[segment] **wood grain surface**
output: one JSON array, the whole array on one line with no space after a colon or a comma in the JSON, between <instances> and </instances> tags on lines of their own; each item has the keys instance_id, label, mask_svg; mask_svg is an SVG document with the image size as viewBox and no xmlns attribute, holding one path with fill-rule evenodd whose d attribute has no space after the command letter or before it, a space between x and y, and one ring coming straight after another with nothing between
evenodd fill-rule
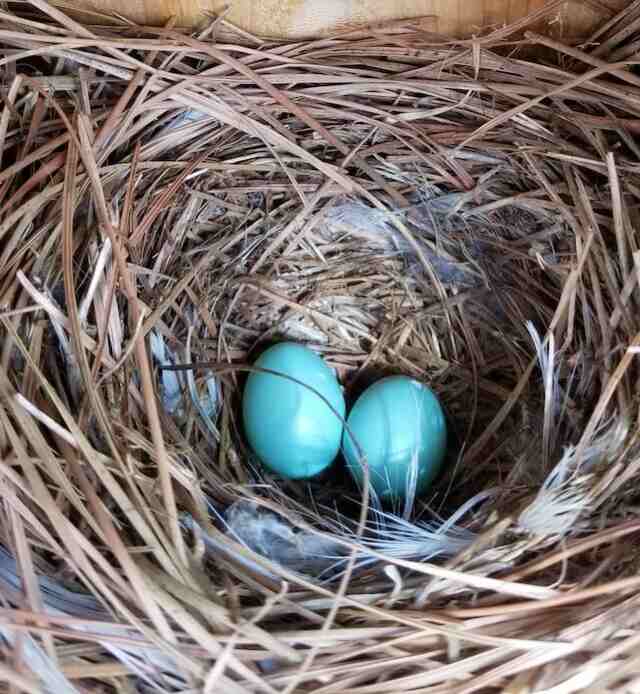
<instances>
[{"instance_id":1,"label":"wood grain surface","mask_svg":"<svg viewBox=\"0 0 640 694\"><path fill-rule=\"evenodd\" d=\"M438 33L467 36L492 26L499 26L518 19L543 6L546 0L65 0L58 3L66 8L89 9L105 17L113 13L142 24L161 25L174 15L179 26L197 27L205 21L208 13L218 14L226 12L225 18L233 24L255 35L270 37L295 38L325 35L338 29L391 20L422 17L426 28ZM626 4L628 0L568 0L544 22L543 31L556 36L585 36Z\"/></svg>"}]
</instances>

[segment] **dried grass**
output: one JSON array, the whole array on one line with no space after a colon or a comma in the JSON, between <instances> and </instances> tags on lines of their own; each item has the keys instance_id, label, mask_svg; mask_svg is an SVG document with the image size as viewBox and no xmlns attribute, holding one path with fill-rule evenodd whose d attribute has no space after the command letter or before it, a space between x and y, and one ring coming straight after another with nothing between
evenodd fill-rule
<instances>
[{"instance_id":1,"label":"dried grass","mask_svg":"<svg viewBox=\"0 0 640 694\"><path fill-rule=\"evenodd\" d=\"M520 33L527 22L468 41L449 41L408 23L293 44L262 43L215 19L195 37L171 28L83 26L40 0L0 12L2 107L0 118L0 322L1 625L5 656L0 675L8 692L299 692L369 694L404 692L634 692L640 685L640 581L637 552L640 461L638 393L640 246L638 239L640 80L634 71L640 17L634 2L580 48ZM446 405L455 439L446 473L427 498L387 511L361 500L339 472L311 484L276 481L254 464L242 440L237 410L244 372L259 347L282 336L308 342L327 359L353 394L382 373L403 371L430 383ZM270 536L251 542L255 518L280 532L277 552ZM526 58L532 46L547 51L537 62Z\"/></svg>"}]
</instances>

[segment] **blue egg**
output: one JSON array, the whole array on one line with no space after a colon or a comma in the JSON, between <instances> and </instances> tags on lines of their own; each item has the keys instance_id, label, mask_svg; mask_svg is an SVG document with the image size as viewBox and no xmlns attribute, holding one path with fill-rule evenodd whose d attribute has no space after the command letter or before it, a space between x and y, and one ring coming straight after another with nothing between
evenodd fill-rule
<instances>
[{"instance_id":1,"label":"blue egg","mask_svg":"<svg viewBox=\"0 0 640 694\"><path fill-rule=\"evenodd\" d=\"M401 375L380 380L368 388L358 399L349 415L343 437L343 450L349 470L358 484L363 485L364 471L357 448L352 439L351 434L355 438L368 463L371 486L382 500L396 500L405 498L415 478L415 494L423 493L439 472L445 456L447 441L447 432L445 416L438 399L429 388L415 380Z\"/></svg>"},{"instance_id":2,"label":"blue egg","mask_svg":"<svg viewBox=\"0 0 640 694\"><path fill-rule=\"evenodd\" d=\"M334 373L316 353L300 344L284 342L267 349L255 362L254 366L280 373L285 377L269 373L252 372L248 378L243 396L243 418L245 434L252 449L265 466L286 479L303 479L317 475L332 463L340 449L345 411L344 395ZM325 397L326 402L305 384Z\"/></svg>"}]
</instances>

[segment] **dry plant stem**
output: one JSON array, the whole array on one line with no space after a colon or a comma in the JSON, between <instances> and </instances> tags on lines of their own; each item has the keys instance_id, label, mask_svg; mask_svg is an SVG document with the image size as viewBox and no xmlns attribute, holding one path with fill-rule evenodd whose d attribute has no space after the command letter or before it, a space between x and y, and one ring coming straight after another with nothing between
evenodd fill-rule
<instances>
[{"instance_id":1,"label":"dry plant stem","mask_svg":"<svg viewBox=\"0 0 640 694\"><path fill-rule=\"evenodd\" d=\"M179 528L175 500L169 468L171 464L167 455L160 421L147 351L142 334L140 332L135 347L136 358L139 366L143 392L152 438L158 454L158 474L160 479L167 517L167 523L177 554L177 559L186 564L186 553L181 532ZM135 287L132 282L125 260L120 242L113 229L107 221L103 229L111 240L114 256L117 262L125 293L130 303L132 319L136 324L142 321L143 317L138 304Z\"/></svg>"},{"instance_id":2,"label":"dry plant stem","mask_svg":"<svg viewBox=\"0 0 640 694\"><path fill-rule=\"evenodd\" d=\"M65 176L65 189L63 201L63 241L64 275L67 303L76 349L85 382L89 387L89 393L93 392L90 386L92 381L89 367L81 341L78 335L80 323L73 280L72 249L72 233L75 191L75 175L78 158L78 153L72 141L68 152ZM73 470L89 503L109 541L109 543L119 557L129 576L136 575L138 571L121 541L107 513L83 470L72 457L70 461ZM168 639L172 639L172 635L167 625L161 617L158 608L152 604L148 604L151 615L156 614L156 624ZM140 576L132 580L138 584L139 596L141 600L145 601L145 593ZM96 413L103 409L94 400L92 404Z\"/></svg>"}]
</instances>

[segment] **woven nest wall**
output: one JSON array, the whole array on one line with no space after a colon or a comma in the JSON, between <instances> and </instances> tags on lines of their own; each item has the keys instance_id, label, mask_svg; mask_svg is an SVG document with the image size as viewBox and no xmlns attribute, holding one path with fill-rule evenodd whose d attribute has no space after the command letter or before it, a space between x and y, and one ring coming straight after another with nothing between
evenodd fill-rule
<instances>
[{"instance_id":1,"label":"woven nest wall","mask_svg":"<svg viewBox=\"0 0 640 694\"><path fill-rule=\"evenodd\" d=\"M640 10L635 2L581 45L567 46L523 31L526 21L470 41L450 41L404 24L293 44L264 43L244 34L222 44L216 36L233 29L217 18L194 37L173 29L85 27L39 0L0 12L2 107L0 118L0 348L0 577L3 692L398 693L638 691L640 638L638 353L640 349L639 155L640 79L636 71ZM380 375L403 372L428 384L442 399L452 433L447 465L427 495L390 507L376 506L354 487L339 462L318 481L278 480L255 461L244 440L239 407L246 371L263 346L284 338L309 344L334 368L350 399Z\"/></svg>"}]
</instances>

